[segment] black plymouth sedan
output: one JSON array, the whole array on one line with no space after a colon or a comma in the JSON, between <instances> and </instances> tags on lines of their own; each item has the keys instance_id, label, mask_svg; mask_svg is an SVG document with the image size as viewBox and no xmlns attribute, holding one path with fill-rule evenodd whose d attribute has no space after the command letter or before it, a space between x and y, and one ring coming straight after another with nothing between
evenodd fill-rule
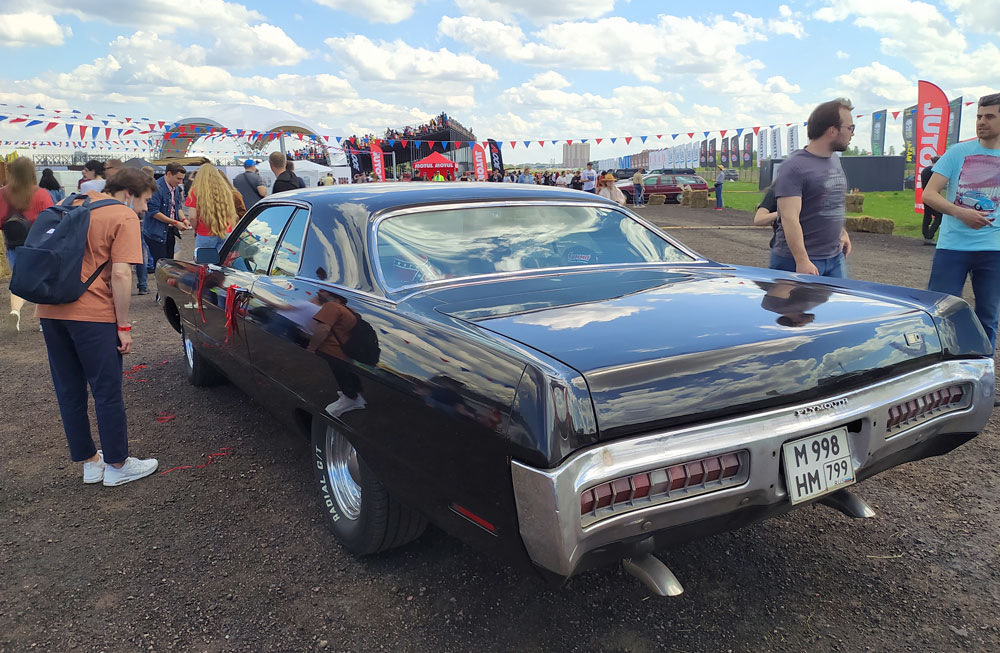
<instances>
[{"instance_id":1,"label":"black plymouth sedan","mask_svg":"<svg viewBox=\"0 0 1000 653\"><path fill-rule=\"evenodd\" d=\"M678 594L682 587L653 552L674 543L738 527L817 501L856 518L874 514L848 486L902 463L948 452L978 434L994 407L993 355L974 315L962 299L926 291L720 264L703 258L628 210L594 195L550 186L463 184L373 184L308 189L269 196L248 211L221 249L196 250L196 262L162 261L156 271L165 315L182 337L188 377L196 386L228 379L311 441L316 482L330 527L342 546L360 555L407 544L431 522L482 551L555 580L618 560L660 594Z\"/></svg>"}]
</instances>

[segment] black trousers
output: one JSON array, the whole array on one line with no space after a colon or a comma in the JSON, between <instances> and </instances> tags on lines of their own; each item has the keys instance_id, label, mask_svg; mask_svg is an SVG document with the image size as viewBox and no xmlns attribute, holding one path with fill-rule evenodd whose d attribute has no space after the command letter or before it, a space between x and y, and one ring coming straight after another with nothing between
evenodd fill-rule
<instances>
[{"instance_id":1,"label":"black trousers","mask_svg":"<svg viewBox=\"0 0 1000 653\"><path fill-rule=\"evenodd\" d=\"M940 225L942 218L942 214L925 205L924 208L922 228L923 237L928 240L932 240Z\"/></svg>"},{"instance_id":2,"label":"black trousers","mask_svg":"<svg viewBox=\"0 0 1000 653\"><path fill-rule=\"evenodd\" d=\"M323 353L318 354L326 360L339 386L342 393L350 399L356 399L362 390L362 383L360 378L353 370L351 364L339 358Z\"/></svg>"},{"instance_id":3,"label":"black trousers","mask_svg":"<svg viewBox=\"0 0 1000 653\"><path fill-rule=\"evenodd\" d=\"M169 227L165 242L157 242L149 238L144 235L143 238L149 250L151 258L152 256L154 268L159 259L174 259L175 243L174 229Z\"/></svg>"}]
</instances>

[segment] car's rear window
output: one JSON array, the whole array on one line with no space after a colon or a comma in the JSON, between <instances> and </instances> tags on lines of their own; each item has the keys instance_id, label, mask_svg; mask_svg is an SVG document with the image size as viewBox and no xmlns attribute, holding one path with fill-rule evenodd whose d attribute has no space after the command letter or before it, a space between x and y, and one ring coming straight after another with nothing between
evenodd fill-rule
<instances>
[{"instance_id":1,"label":"car's rear window","mask_svg":"<svg viewBox=\"0 0 1000 653\"><path fill-rule=\"evenodd\" d=\"M692 257L624 213L609 208L549 205L527 205L453 209L403 215L386 219L377 226L377 259L383 281L391 289L439 280L505 272L574 266L692 261Z\"/></svg>"},{"instance_id":2,"label":"car's rear window","mask_svg":"<svg viewBox=\"0 0 1000 653\"><path fill-rule=\"evenodd\" d=\"M675 183L679 185L704 184L706 183L704 179L696 176L683 176L679 175L675 177Z\"/></svg>"}]
</instances>

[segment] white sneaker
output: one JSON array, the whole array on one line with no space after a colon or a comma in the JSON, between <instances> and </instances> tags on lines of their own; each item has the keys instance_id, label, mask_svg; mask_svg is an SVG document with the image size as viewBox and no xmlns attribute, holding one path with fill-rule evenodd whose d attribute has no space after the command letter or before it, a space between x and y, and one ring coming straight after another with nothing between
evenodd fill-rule
<instances>
[{"instance_id":1,"label":"white sneaker","mask_svg":"<svg viewBox=\"0 0 1000 653\"><path fill-rule=\"evenodd\" d=\"M326 412L331 415L337 417L349 411L364 408L366 405L364 398L359 394L356 398L352 399L341 393L337 393L340 395L338 399L326 407Z\"/></svg>"},{"instance_id":2,"label":"white sneaker","mask_svg":"<svg viewBox=\"0 0 1000 653\"><path fill-rule=\"evenodd\" d=\"M98 450L97 454L100 460L93 462L84 462L83 479L85 484L94 484L103 481L106 466L103 457L102 451Z\"/></svg>"},{"instance_id":3,"label":"white sneaker","mask_svg":"<svg viewBox=\"0 0 1000 653\"><path fill-rule=\"evenodd\" d=\"M11 324L16 332L20 332L20 312L16 310L11 310L9 315L9 319Z\"/></svg>"},{"instance_id":4,"label":"white sneaker","mask_svg":"<svg viewBox=\"0 0 1000 653\"><path fill-rule=\"evenodd\" d=\"M116 486L146 477L156 471L158 464L157 459L139 459L132 457L128 457L121 468L117 469L111 465L107 465L104 471L103 486Z\"/></svg>"}]
</instances>

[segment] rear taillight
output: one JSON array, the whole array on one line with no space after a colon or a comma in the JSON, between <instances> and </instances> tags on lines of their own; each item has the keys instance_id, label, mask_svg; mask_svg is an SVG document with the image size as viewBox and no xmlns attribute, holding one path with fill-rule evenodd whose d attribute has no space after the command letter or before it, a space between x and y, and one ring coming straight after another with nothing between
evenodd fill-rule
<instances>
[{"instance_id":1,"label":"rear taillight","mask_svg":"<svg viewBox=\"0 0 1000 653\"><path fill-rule=\"evenodd\" d=\"M612 480L584 490L580 497L581 515L585 517L600 517L613 515L618 512L722 489L742 482L744 475L740 472L748 461L747 452L732 452L677 464Z\"/></svg>"},{"instance_id":2,"label":"rear taillight","mask_svg":"<svg viewBox=\"0 0 1000 653\"><path fill-rule=\"evenodd\" d=\"M907 427L912 426L925 419L966 407L968 403L968 388L963 385L954 385L933 391L890 407L887 416L886 423L888 432L897 432Z\"/></svg>"}]
</instances>

